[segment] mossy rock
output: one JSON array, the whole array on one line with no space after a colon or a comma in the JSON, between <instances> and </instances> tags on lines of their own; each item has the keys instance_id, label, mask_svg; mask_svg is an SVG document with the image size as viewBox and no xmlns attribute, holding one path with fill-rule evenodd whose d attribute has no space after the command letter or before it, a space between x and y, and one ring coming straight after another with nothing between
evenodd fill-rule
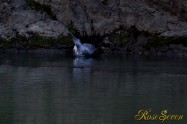
<instances>
[{"instance_id":1,"label":"mossy rock","mask_svg":"<svg viewBox=\"0 0 187 124\"><path fill-rule=\"evenodd\" d=\"M3 49L13 48L16 44L16 42L12 39L11 40L5 41L4 41L0 44L0 48Z\"/></svg>"},{"instance_id":2,"label":"mossy rock","mask_svg":"<svg viewBox=\"0 0 187 124\"><path fill-rule=\"evenodd\" d=\"M109 35L109 37L110 41L111 41L116 45L122 47L126 46L127 42L128 44L129 38L130 36L128 31L124 30L120 30L119 32L121 33L115 33L119 31L116 31Z\"/></svg>"},{"instance_id":3,"label":"mossy rock","mask_svg":"<svg viewBox=\"0 0 187 124\"><path fill-rule=\"evenodd\" d=\"M56 40L56 45L59 45L56 47L60 46L65 47L73 47L74 43L72 39L73 38L67 37L61 37Z\"/></svg>"},{"instance_id":4,"label":"mossy rock","mask_svg":"<svg viewBox=\"0 0 187 124\"><path fill-rule=\"evenodd\" d=\"M80 33L78 31L74 26L72 22L71 23L68 27L70 27L68 29L70 30L68 31L72 33L70 34L72 34L76 37L81 37Z\"/></svg>"},{"instance_id":5,"label":"mossy rock","mask_svg":"<svg viewBox=\"0 0 187 124\"><path fill-rule=\"evenodd\" d=\"M152 48L159 48L163 46L168 46L172 44L182 44L183 46L187 46L187 37L160 37L155 35L150 37L149 36L148 43L143 47L147 50L150 50Z\"/></svg>"},{"instance_id":6,"label":"mossy rock","mask_svg":"<svg viewBox=\"0 0 187 124\"><path fill-rule=\"evenodd\" d=\"M55 49L61 47L72 47L73 45L73 40L69 37L60 37L57 39L51 38L47 38L39 36L37 36L37 35L33 37L30 44L31 47L38 47L47 48L51 48Z\"/></svg>"},{"instance_id":7,"label":"mossy rock","mask_svg":"<svg viewBox=\"0 0 187 124\"><path fill-rule=\"evenodd\" d=\"M77 35L78 32L77 31L75 28L70 28L69 30L73 35Z\"/></svg>"},{"instance_id":8,"label":"mossy rock","mask_svg":"<svg viewBox=\"0 0 187 124\"><path fill-rule=\"evenodd\" d=\"M130 36L129 32L125 31L123 31L121 32L119 38L120 36L120 42L122 46L126 46L126 44L127 44L130 37Z\"/></svg>"},{"instance_id":9,"label":"mossy rock","mask_svg":"<svg viewBox=\"0 0 187 124\"><path fill-rule=\"evenodd\" d=\"M2 41L0 44L0 48L3 49L15 48L18 49L31 49L40 48L57 49L62 47L64 48L69 47L73 47L74 44L72 38L68 37L59 37L58 39L50 38L43 37L35 34L36 35L32 34L34 35L28 39L24 37L20 36L18 36L15 38L13 38L7 41Z\"/></svg>"},{"instance_id":10,"label":"mossy rock","mask_svg":"<svg viewBox=\"0 0 187 124\"><path fill-rule=\"evenodd\" d=\"M39 36L35 35L37 36L32 37L30 41L30 48L41 47L48 48L52 48L54 44L54 43L53 39L47 38L46 38Z\"/></svg>"}]
</instances>

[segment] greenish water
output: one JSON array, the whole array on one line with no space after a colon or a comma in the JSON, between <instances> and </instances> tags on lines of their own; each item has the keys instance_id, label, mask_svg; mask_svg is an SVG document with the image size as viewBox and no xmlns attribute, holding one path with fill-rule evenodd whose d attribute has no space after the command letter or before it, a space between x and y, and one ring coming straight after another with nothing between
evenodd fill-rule
<instances>
[{"instance_id":1,"label":"greenish water","mask_svg":"<svg viewBox=\"0 0 187 124\"><path fill-rule=\"evenodd\" d=\"M109 56L105 56L94 59L85 59L81 58L77 59L73 57L58 55L20 55L2 54L0 57L0 124L164 124L160 121L135 121L134 117L140 109L152 109L151 114L159 114L163 110L168 110L168 114L183 114L185 118L181 121L165 121L166 124L187 124L187 58L167 58L155 57L151 58L147 57Z\"/></svg>"}]
</instances>

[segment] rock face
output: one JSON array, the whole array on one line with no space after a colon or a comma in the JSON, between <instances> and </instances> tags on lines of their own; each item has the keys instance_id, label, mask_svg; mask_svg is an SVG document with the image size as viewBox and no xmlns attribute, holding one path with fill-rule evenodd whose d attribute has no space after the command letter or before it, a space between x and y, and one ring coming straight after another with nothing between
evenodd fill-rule
<instances>
[{"instance_id":1,"label":"rock face","mask_svg":"<svg viewBox=\"0 0 187 124\"><path fill-rule=\"evenodd\" d=\"M108 35L112 33L121 28L128 29L132 27L136 28L138 31L147 32L151 34L157 34L163 36L172 36L187 37L187 0L0 0L0 38L6 41L10 39L15 38L19 35L28 38L35 34L42 36L42 37L55 38L63 37L68 35L68 29L72 28L82 36L89 36L98 35L103 36Z\"/></svg>"},{"instance_id":2,"label":"rock face","mask_svg":"<svg viewBox=\"0 0 187 124\"><path fill-rule=\"evenodd\" d=\"M48 37L57 38L61 35L67 35L67 30L65 26L59 21L50 19L50 17L44 12L37 11L33 9L28 5L26 1L22 0L13 0L9 1L4 1L0 3L0 21L1 19L0 28L0 35L3 39L7 40L11 38L16 37L16 35L24 36L24 37L28 38L30 37L30 33L34 33L44 37Z\"/></svg>"},{"instance_id":3,"label":"rock face","mask_svg":"<svg viewBox=\"0 0 187 124\"><path fill-rule=\"evenodd\" d=\"M53 14L56 16L57 20L61 21L67 27L71 25L77 29L79 33L83 34L91 35L95 33L102 35L110 33L121 26L127 27L135 26L138 30L143 31L147 31L151 33L158 33L165 36L186 36L187 34L186 30L187 30L187 0L151 0L153 1L145 0L87 0L72 0L74 1L66 0L55 0L51 1L41 0L34 0L42 5L46 5L50 7Z\"/></svg>"}]
</instances>

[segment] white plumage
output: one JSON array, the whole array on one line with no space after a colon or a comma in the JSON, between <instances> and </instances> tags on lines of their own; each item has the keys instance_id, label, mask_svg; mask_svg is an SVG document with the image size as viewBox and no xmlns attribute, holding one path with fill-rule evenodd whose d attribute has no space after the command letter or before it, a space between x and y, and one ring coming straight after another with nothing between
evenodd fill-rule
<instances>
[{"instance_id":1,"label":"white plumage","mask_svg":"<svg viewBox=\"0 0 187 124\"><path fill-rule=\"evenodd\" d=\"M93 55L96 51L96 47L95 46L91 44L85 43L82 44L80 40L80 39L74 37L73 40L75 44L73 49L74 53L76 56L80 56Z\"/></svg>"}]
</instances>

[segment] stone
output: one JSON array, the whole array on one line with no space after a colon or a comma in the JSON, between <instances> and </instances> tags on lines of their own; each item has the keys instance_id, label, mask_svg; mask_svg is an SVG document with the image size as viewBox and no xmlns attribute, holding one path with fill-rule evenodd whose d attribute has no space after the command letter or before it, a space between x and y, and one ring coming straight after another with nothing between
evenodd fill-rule
<instances>
[{"instance_id":1,"label":"stone","mask_svg":"<svg viewBox=\"0 0 187 124\"><path fill-rule=\"evenodd\" d=\"M183 22L187 26L186 22L178 20L177 16L168 14L167 11L172 12L172 9L166 10L160 7L160 3L165 4L162 6L168 6L172 8L169 1L165 2L161 1L157 2L153 2L154 7L146 1L126 0L125 1L115 0L100 1L94 0L81 0L83 1L77 0L72 1L66 0L55 0L51 1L37 0L33 1L50 6L52 11L54 15L56 15L58 20L62 22L67 28L71 23L77 30L82 35L86 34L91 35L95 33L90 29L92 29L98 34L102 35L109 34L121 26L128 27L135 26L138 30L142 31L146 31L152 33L159 33L165 36L186 36L186 28L183 32L179 33L184 28L180 26ZM179 7L183 7L186 14L186 8L182 6L187 6L187 3L183 0L179 0ZM168 26L172 24L172 27Z\"/></svg>"},{"instance_id":2,"label":"stone","mask_svg":"<svg viewBox=\"0 0 187 124\"><path fill-rule=\"evenodd\" d=\"M5 40L9 40L14 37L15 37L15 33L14 33L12 29L11 31L11 29L0 25L0 34L1 38Z\"/></svg>"},{"instance_id":3,"label":"stone","mask_svg":"<svg viewBox=\"0 0 187 124\"><path fill-rule=\"evenodd\" d=\"M68 29L73 29L80 36L110 36L113 32L121 30L127 30L133 27L140 32L146 32L150 34L155 34L166 37L187 37L187 0L150 0L106 0L4 0L0 2L0 38L8 40L17 36L18 35L28 38L32 35L29 34L36 34L45 37L60 38L58 37L68 36L69 32ZM143 44L146 44L147 40L144 36L139 36L132 42L130 41L126 48L132 51L137 52L141 52ZM120 33L116 34L119 38ZM127 41L131 39L127 39Z\"/></svg>"},{"instance_id":4,"label":"stone","mask_svg":"<svg viewBox=\"0 0 187 124\"><path fill-rule=\"evenodd\" d=\"M46 37L57 38L61 35L68 32L65 31L67 30L65 26L59 22L57 21L50 20L48 21L39 21L33 24L29 25L28 30L27 28L27 32L30 32L38 34L43 37Z\"/></svg>"},{"instance_id":5,"label":"stone","mask_svg":"<svg viewBox=\"0 0 187 124\"><path fill-rule=\"evenodd\" d=\"M110 42L108 37L105 37L103 41L104 44L107 45L113 45L113 43L111 41Z\"/></svg>"}]
</instances>

